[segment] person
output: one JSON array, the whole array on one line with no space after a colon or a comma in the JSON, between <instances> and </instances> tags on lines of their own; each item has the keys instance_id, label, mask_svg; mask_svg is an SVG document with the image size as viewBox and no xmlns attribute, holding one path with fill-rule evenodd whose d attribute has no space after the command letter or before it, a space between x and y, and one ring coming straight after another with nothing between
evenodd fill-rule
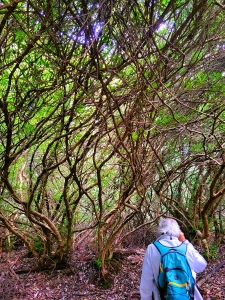
<instances>
[{"instance_id":1,"label":"person","mask_svg":"<svg viewBox=\"0 0 225 300\"><path fill-rule=\"evenodd\" d=\"M160 235L158 239L162 245L169 247L173 247L180 246L181 242L187 244L187 250L186 255L194 278L196 278L196 273L202 272L206 268L207 264L206 260L200 254L194 247L185 237L178 224L174 219L170 218L166 218L159 221L158 232ZM160 258L160 254L154 244L149 244L144 257L142 269L141 279L140 286L140 290L141 300L160 300L159 292L157 286L157 281L159 272ZM202 296L195 285L194 298L196 300L203 300Z\"/></svg>"}]
</instances>

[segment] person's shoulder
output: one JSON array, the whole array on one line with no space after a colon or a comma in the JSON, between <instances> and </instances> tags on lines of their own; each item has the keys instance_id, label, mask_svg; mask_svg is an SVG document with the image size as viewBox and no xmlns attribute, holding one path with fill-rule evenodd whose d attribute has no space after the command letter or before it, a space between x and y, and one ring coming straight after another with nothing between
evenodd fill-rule
<instances>
[{"instance_id":1,"label":"person's shoulder","mask_svg":"<svg viewBox=\"0 0 225 300\"><path fill-rule=\"evenodd\" d=\"M194 246L192 243L187 240L183 243L185 243L187 247L187 252L192 253L190 252L194 253L198 253L198 251Z\"/></svg>"},{"instance_id":2,"label":"person's shoulder","mask_svg":"<svg viewBox=\"0 0 225 300\"><path fill-rule=\"evenodd\" d=\"M154 253L159 252L158 247L160 247L156 245L158 244L155 245L155 242L159 242L163 247L163 243L160 243L160 242L156 240L156 241L153 242L148 245L147 250L149 253Z\"/></svg>"},{"instance_id":3,"label":"person's shoulder","mask_svg":"<svg viewBox=\"0 0 225 300\"><path fill-rule=\"evenodd\" d=\"M154 247L155 247L154 242L150 243L147 247L147 248Z\"/></svg>"},{"instance_id":4,"label":"person's shoulder","mask_svg":"<svg viewBox=\"0 0 225 300\"><path fill-rule=\"evenodd\" d=\"M154 242L150 243L147 247L147 251L152 251L150 250L156 249L156 245L155 247Z\"/></svg>"},{"instance_id":5,"label":"person's shoulder","mask_svg":"<svg viewBox=\"0 0 225 300\"><path fill-rule=\"evenodd\" d=\"M150 258L148 259L152 260L153 256L154 258L160 256L159 252L155 245L153 244L155 243L150 243L147 247L146 252L146 256Z\"/></svg>"}]
</instances>

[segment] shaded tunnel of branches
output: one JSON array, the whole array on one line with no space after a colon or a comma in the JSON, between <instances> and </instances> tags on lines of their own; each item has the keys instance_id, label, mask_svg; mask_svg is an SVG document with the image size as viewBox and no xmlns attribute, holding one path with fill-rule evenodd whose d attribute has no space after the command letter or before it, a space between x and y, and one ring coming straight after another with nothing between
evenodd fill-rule
<instances>
[{"instance_id":1,"label":"shaded tunnel of branches","mask_svg":"<svg viewBox=\"0 0 225 300\"><path fill-rule=\"evenodd\" d=\"M97 249L97 255L103 266L106 258L111 258L115 249L125 240L128 235L143 226L154 226L160 217L169 215L179 220L185 227L188 233L194 235L198 229L203 240L215 229L218 236L224 235L225 156L224 152L225 114L224 95L225 50L224 41L224 8L211 1L137 1L68 1L64 0L44 1L16 0L7 4L1 1L0 8L0 45L1 49L0 64L0 139L0 189L1 197L0 220L9 231L23 241L33 255L43 260L49 256L61 258L87 235Z\"/></svg>"}]
</instances>

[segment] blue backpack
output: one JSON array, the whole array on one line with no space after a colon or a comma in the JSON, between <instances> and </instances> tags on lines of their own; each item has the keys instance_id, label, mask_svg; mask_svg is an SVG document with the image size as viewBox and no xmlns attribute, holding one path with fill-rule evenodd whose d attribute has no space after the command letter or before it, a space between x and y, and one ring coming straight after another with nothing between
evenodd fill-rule
<instances>
[{"instance_id":1,"label":"blue backpack","mask_svg":"<svg viewBox=\"0 0 225 300\"><path fill-rule=\"evenodd\" d=\"M164 246L158 241L153 243L161 254L161 258L159 271L158 282L157 284L160 292L161 299L172 300L194 300L194 291L195 281L192 274L186 255L187 245L183 243L176 247L168 247Z\"/></svg>"}]
</instances>

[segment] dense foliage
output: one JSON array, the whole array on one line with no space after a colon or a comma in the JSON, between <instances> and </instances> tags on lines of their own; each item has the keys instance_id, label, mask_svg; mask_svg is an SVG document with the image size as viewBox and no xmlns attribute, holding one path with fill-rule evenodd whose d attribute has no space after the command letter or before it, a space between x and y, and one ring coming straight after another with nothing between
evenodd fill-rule
<instances>
[{"instance_id":1,"label":"dense foliage","mask_svg":"<svg viewBox=\"0 0 225 300\"><path fill-rule=\"evenodd\" d=\"M154 224L161 215L170 215L180 220L189 233L199 230L204 238L208 237L211 230L215 230L218 237L224 231L225 159L225 33L225 8L220 2L196 0L191 1L181 0L94 1L82 0L75 1L59 0L0 0L0 31L1 35L0 78L0 167L1 173L0 219L11 232L25 243L35 257L61 257L71 249L73 242L78 243L84 239L97 246L99 264L104 267L105 261L128 234L147 224Z\"/></svg>"}]
</instances>

